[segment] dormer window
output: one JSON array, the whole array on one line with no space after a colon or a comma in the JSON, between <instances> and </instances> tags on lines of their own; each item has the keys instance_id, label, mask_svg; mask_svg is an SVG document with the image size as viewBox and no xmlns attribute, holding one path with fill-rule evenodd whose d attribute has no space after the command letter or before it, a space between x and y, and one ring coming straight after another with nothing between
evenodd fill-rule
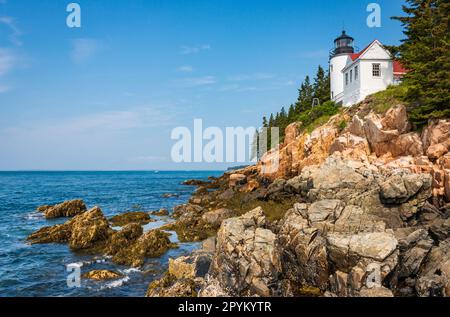
<instances>
[{"instance_id":1,"label":"dormer window","mask_svg":"<svg viewBox=\"0 0 450 317\"><path fill-rule=\"evenodd\" d=\"M379 63L375 63L373 64L372 65L372 69L373 77L381 77L381 65Z\"/></svg>"}]
</instances>

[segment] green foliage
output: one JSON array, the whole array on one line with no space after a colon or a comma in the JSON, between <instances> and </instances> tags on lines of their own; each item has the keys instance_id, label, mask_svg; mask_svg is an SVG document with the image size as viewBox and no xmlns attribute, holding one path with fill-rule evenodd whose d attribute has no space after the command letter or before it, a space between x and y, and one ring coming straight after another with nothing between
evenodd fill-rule
<instances>
[{"instance_id":1,"label":"green foliage","mask_svg":"<svg viewBox=\"0 0 450 317\"><path fill-rule=\"evenodd\" d=\"M311 109L305 111L298 115L295 121L298 121L302 122L302 128L309 132L313 131L316 127L328 122L329 118L338 113L340 108L338 105L331 101L328 101L324 103Z\"/></svg>"},{"instance_id":2,"label":"green foliage","mask_svg":"<svg viewBox=\"0 0 450 317\"><path fill-rule=\"evenodd\" d=\"M399 104L404 103L405 96L408 89L405 83L401 83L403 84L393 86L389 86L386 90L376 93L368 97L369 102L368 103L373 110L377 113L383 113L393 106Z\"/></svg>"},{"instance_id":3,"label":"green foliage","mask_svg":"<svg viewBox=\"0 0 450 317\"><path fill-rule=\"evenodd\" d=\"M411 102L409 109L410 119L419 126L425 124L428 119L450 117L450 32L449 28L450 4L449 0L407 0L407 5L402 7L407 16L393 18L402 22L405 29L404 33L407 37L399 47L400 59L403 64L409 71L406 75L404 81L407 87L405 99Z\"/></svg>"}]
</instances>

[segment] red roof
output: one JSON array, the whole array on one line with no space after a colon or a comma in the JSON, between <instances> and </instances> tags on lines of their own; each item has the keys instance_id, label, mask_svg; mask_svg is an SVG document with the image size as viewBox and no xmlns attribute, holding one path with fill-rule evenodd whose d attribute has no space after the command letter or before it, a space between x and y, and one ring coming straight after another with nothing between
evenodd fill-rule
<instances>
[{"instance_id":1,"label":"red roof","mask_svg":"<svg viewBox=\"0 0 450 317\"><path fill-rule=\"evenodd\" d=\"M376 40L373 41L361 51L358 53L351 54L350 56L352 60L353 61L354 61L360 57Z\"/></svg>"},{"instance_id":2,"label":"red roof","mask_svg":"<svg viewBox=\"0 0 450 317\"><path fill-rule=\"evenodd\" d=\"M394 60L393 66L393 70L394 74L403 74L407 73L407 71L402 64L398 60Z\"/></svg>"}]
</instances>

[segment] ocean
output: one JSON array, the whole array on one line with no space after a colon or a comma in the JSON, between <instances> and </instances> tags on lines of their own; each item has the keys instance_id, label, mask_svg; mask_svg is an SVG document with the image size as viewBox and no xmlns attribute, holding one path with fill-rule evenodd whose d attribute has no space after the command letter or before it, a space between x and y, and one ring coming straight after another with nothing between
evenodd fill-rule
<instances>
[{"instance_id":1,"label":"ocean","mask_svg":"<svg viewBox=\"0 0 450 317\"><path fill-rule=\"evenodd\" d=\"M160 277L167 268L168 259L186 254L199 247L199 243L182 243L178 249L172 249L160 258L149 259L143 267L138 269L113 264L107 257L78 254L71 251L67 245L59 244L28 245L25 240L28 235L42 227L65 222L65 218L47 220L35 209L41 205L50 205L72 199L83 199L88 207L99 206L107 217L129 211L150 211L166 208L171 212L175 205L186 203L196 187L180 185L182 181L189 179L206 179L210 176L219 176L224 172L198 171L135 171L129 172L0 172L0 296L59 296L101 296L112 297L116 296L141 297L145 294L148 284L153 280ZM123 273L123 278L110 281L94 281L82 279L80 287L68 287L67 280L69 273L66 266L73 263L82 264L81 269L82 274L95 269L110 269ZM158 220L145 226L143 230L148 230L168 222L171 218L163 217L154 217ZM162 194L175 194L176 196L163 199ZM176 233L172 233L171 240L177 241Z\"/></svg>"}]
</instances>

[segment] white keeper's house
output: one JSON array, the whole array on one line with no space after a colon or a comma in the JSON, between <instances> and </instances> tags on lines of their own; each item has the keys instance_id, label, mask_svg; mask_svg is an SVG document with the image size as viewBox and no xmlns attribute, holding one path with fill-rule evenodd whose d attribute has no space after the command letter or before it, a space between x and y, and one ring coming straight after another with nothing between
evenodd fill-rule
<instances>
[{"instance_id":1,"label":"white keeper's house","mask_svg":"<svg viewBox=\"0 0 450 317\"><path fill-rule=\"evenodd\" d=\"M390 85L398 84L401 80L406 71L403 67L377 39L371 43L359 53L355 53L354 45L354 39L347 35L344 30L341 35L333 41L335 45L330 55L330 74L331 100L344 106L350 106L363 100L369 95L384 90Z\"/></svg>"}]
</instances>

